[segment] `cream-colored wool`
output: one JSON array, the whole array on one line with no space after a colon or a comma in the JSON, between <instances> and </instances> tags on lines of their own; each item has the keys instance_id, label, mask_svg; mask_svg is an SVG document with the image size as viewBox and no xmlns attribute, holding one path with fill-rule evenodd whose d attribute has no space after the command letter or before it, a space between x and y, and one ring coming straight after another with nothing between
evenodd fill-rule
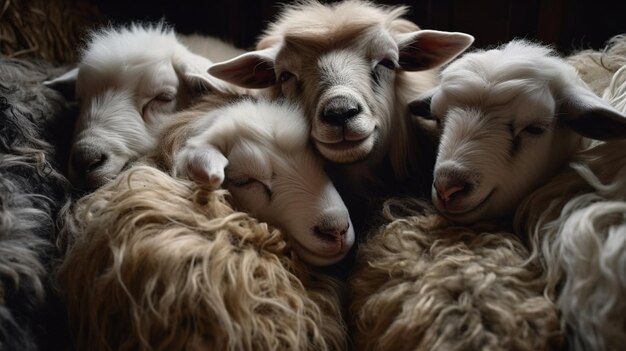
<instances>
[{"instance_id":1,"label":"cream-colored wool","mask_svg":"<svg viewBox=\"0 0 626 351\"><path fill-rule=\"evenodd\" d=\"M350 282L351 310L356 350L539 350L548 349L560 345L561 337L556 309L542 294L545 284L540 267L528 262L529 253L518 237L506 232L453 226L426 205L417 203L423 209L403 218L397 218L376 232L359 248L355 272ZM388 201L385 208L389 217L391 207L399 205ZM416 206L403 199L399 207Z\"/></svg>"},{"instance_id":2,"label":"cream-colored wool","mask_svg":"<svg viewBox=\"0 0 626 351\"><path fill-rule=\"evenodd\" d=\"M613 76L617 70L626 64L626 35L617 35L610 39L605 47L601 50L585 50L574 54L567 58L567 61L578 69L579 75L598 96L602 96L609 85Z\"/></svg>"},{"instance_id":3,"label":"cream-colored wool","mask_svg":"<svg viewBox=\"0 0 626 351\"><path fill-rule=\"evenodd\" d=\"M79 349L87 350L345 350L347 340L340 309L340 286L336 280L312 271L294 257L280 232L270 228L247 215L232 210L227 191L206 191L191 182L172 178L157 169L145 166L135 166L92 194L80 199L73 207L67 228L73 229L68 234L69 249L59 272L61 286L66 298Z\"/></svg>"},{"instance_id":4,"label":"cream-colored wool","mask_svg":"<svg viewBox=\"0 0 626 351\"><path fill-rule=\"evenodd\" d=\"M528 233L533 249L533 255L539 258L546 270L548 286L546 292L549 297L555 300L562 314L562 322L570 331L568 339L573 350L619 350L626 344L626 246L626 141L614 141L596 145L579 153L571 164L569 169L563 172L530 195L518 208L515 220L516 232Z\"/></svg>"}]
</instances>

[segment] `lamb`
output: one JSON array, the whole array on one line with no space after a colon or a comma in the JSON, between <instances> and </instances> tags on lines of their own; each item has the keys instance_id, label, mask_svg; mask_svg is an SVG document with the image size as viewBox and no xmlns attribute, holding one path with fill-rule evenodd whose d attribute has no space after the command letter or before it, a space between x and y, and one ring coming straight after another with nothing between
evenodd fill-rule
<instances>
[{"instance_id":1,"label":"lamb","mask_svg":"<svg viewBox=\"0 0 626 351\"><path fill-rule=\"evenodd\" d=\"M160 149L159 164L172 171L173 175L192 179L214 190L223 185L231 192L240 209L248 211L259 219L277 226L290 235L290 242L299 256L308 263L319 266L334 264L344 258L354 242L354 229L348 212L339 194L325 173L320 159L309 145L306 118L298 107L285 101L270 101L263 98L243 97L235 96L210 96L190 110L181 113L172 124L164 128Z\"/></svg>"},{"instance_id":2,"label":"lamb","mask_svg":"<svg viewBox=\"0 0 626 351\"><path fill-rule=\"evenodd\" d=\"M156 138L163 122L175 112L188 107L197 96L216 91L224 92L234 90L228 84L209 75L206 70L213 63L204 57L194 54L181 44L173 31L162 24L147 26L134 24L127 27L102 29L93 33L83 53L79 67L49 82L49 86L66 87L75 87L76 98L81 102L81 111L75 126L68 173L71 181L78 188L95 189L113 178L131 163L156 147ZM191 37L188 41L198 47L202 42ZM207 47L202 47L204 52L208 51Z\"/></svg>"},{"instance_id":3,"label":"lamb","mask_svg":"<svg viewBox=\"0 0 626 351\"><path fill-rule=\"evenodd\" d=\"M523 198L562 168L575 152L588 144L588 138L605 140L626 138L626 116L592 93L578 77L575 69L557 56L548 48L525 41L516 40L496 49L471 53L452 63L442 73L441 84L412 103L410 107L415 113L422 113L428 107L432 115L442 126L442 134L436 161L432 189L432 199L438 210L452 220L465 223L511 214Z\"/></svg>"},{"instance_id":4,"label":"lamb","mask_svg":"<svg viewBox=\"0 0 626 351\"><path fill-rule=\"evenodd\" d=\"M63 133L58 133L62 123L72 119L73 111L70 106L59 93L42 85L42 81L61 71L44 62L0 58L0 174L0 350L14 350L65 349L69 338L64 329L64 308L58 300L49 276L54 262L59 255L54 245L57 234L55 218L60 209L68 200L69 182L61 173L61 144L56 142L63 139Z\"/></svg>"},{"instance_id":5,"label":"lamb","mask_svg":"<svg viewBox=\"0 0 626 351\"><path fill-rule=\"evenodd\" d=\"M376 194L384 194L405 188L410 177L420 180L428 177L427 157L421 162L415 162L417 154L429 155L429 134L408 122L406 105L409 98L431 87L436 81L436 73L433 69L446 63L467 48L474 41L471 35L428 30L419 30L418 26L400 17L408 11L406 7L383 7L368 2L348 0L333 4L324 5L316 1L306 1L287 6L265 32L258 43L256 51L247 53L228 61L212 65L209 71L212 75L245 88L259 89L273 97L285 97L302 105L311 126L310 135L316 148L331 165L330 170L338 186L367 199Z\"/></svg>"},{"instance_id":6,"label":"lamb","mask_svg":"<svg viewBox=\"0 0 626 351\"><path fill-rule=\"evenodd\" d=\"M316 272L295 257L280 232L244 213L233 211L231 197L225 190L212 191L191 181L171 177L158 169L144 165L134 165L112 181L76 202L69 218L71 230L65 233L70 248L59 270L59 282L67 302L70 320L77 339L77 348L97 351L116 350L347 350L346 329L341 317L341 287L337 280Z\"/></svg>"},{"instance_id":7,"label":"lamb","mask_svg":"<svg viewBox=\"0 0 626 351\"><path fill-rule=\"evenodd\" d=\"M563 339L557 311L551 300L542 295L547 282L541 266L535 261L529 261L531 255L519 236L492 226L458 227L437 213L431 205L417 199L389 199L385 204L383 213L388 223L373 231L366 242L359 246L354 271L350 280L350 313L355 349L384 351L419 350L559 350Z\"/></svg>"}]
</instances>

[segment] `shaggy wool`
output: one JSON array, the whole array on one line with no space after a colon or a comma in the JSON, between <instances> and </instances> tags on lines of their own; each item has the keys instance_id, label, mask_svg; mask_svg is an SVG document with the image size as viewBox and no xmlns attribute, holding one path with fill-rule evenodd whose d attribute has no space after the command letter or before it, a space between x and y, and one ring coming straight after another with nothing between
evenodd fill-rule
<instances>
[{"instance_id":1,"label":"shaggy wool","mask_svg":"<svg viewBox=\"0 0 626 351\"><path fill-rule=\"evenodd\" d=\"M562 314L562 322L568 329L568 342L573 350L620 350L626 342L626 140L598 144L577 154L569 168L529 196L518 208L515 219L515 231L529 235L533 250L533 255L540 259L547 275L546 295L555 300Z\"/></svg>"},{"instance_id":2,"label":"shaggy wool","mask_svg":"<svg viewBox=\"0 0 626 351\"><path fill-rule=\"evenodd\" d=\"M46 63L0 58L0 149L0 350L38 350L39 346L52 348L56 345L54 339L60 338L58 327L63 326L63 315L55 316L52 311L57 308L48 275L54 259L58 254L53 244L56 236L55 218L60 208L68 199L69 184L61 173L56 149L53 145L64 133L56 134L57 126L72 122L70 117L71 111L60 94L42 85L42 81L59 72Z\"/></svg>"},{"instance_id":3,"label":"shaggy wool","mask_svg":"<svg viewBox=\"0 0 626 351\"><path fill-rule=\"evenodd\" d=\"M84 0L0 0L0 54L16 58L37 58L56 63L75 63L78 57L78 48L85 33L102 21L102 16L95 5Z\"/></svg>"},{"instance_id":4,"label":"shaggy wool","mask_svg":"<svg viewBox=\"0 0 626 351\"><path fill-rule=\"evenodd\" d=\"M617 70L626 64L626 35L618 35L608 40L607 45L601 50L585 50L576 53L567 58L567 61L575 67L578 71L580 76L596 95L602 96L609 85L613 76Z\"/></svg>"},{"instance_id":5,"label":"shaggy wool","mask_svg":"<svg viewBox=\"0 0 626 351\"><path fill-rule=\"evenodd\" d=\"M395 220L376 231L358 250L355 270L350 283L351 313L354 340L357 350L541 350L557 347L562 342L556 308L542 295L545 284L540 267L528 261L529 253L519 238L512 234L487 228L477 229L453 226L428 206L415 200L390 200L384 205L387 217ZM405 215L399 217L393 213L392 208L401 208Z\"/></svg>"},{"instance_id":6,"label":"shaggy wool","mask_svg":"<svg viewBox=\"0 0 626 351\"><path fill-rule=\"evenodd\" d=\"M347 338L341 314L341 287L336 280L313 271L293 256L281 233L243 213L234 211L229 203L229 196L225 190L207 191L188 181L173 178L155 168L139 165L124 172L113 181L75 203L67 229L69 250L59 272L60 281L66 298L79 349L100 350L346 350Z\"/></svg>"}]
</instances>

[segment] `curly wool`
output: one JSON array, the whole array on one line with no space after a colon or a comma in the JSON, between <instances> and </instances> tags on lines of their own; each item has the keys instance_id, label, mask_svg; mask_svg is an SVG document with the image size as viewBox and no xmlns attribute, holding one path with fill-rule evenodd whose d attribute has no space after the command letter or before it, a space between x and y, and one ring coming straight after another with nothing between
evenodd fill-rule
<instances>
[{"instance_id":1,"label":"curly wool","mask_svg":"<svg viewBox=\"0 0 626 351\"><path fill-rule=\"evenodd\" d=\"M0 350L36 350L44 344L50 347L63 337L54 333L63 323L62 315L51 315L55 302L48 275L52 262L58 255L53 243L56 236L55 218L61 206L68 201L69 184L61 173L57 155L58 150L52 145L57 136L54 132L57 126L68 121L68 106L60 94L43 86L40 82L59 72L50 65L42 62L0 58L0 150Z\"/></svg>"},{"instance_id":2,"label":"curly wool","mask_svg":"<svg viewBox=\"0 0 626 351\"><path fill-rule=\"evenodd\" d=\"M539 258L545 268L547 276L547 295L555 300L562 314L562 323L568 327L568 340L573 350L620 350L626 342L626 241L626 140L598 144L578 153L569 168L530 195L518 208L515 218L516 231L528 234L533 248L533 255Z\"/></svg>"},{"instance_id":3,"label":"curly wool","mask_svg":"<svg viewBox=\"0 0 626 351\"><path fill-rule=\"evenodd\" d=\"M397 218L373 234L357 253L356 270L350 283L351 297L351 314L354 325L354 339L358 350L530 350L547 349L559 345L561 339L557 313L554 307L542 294L545 284L540 267L528 262L529 254L518 237L506 232L488 231L452 226L424 204L416 203L421 210L403 218ZM399 208L416 207L408 200L402 200ZM388 214L392 206L398 206L397 201L385 203Z\"/></svg>"},{"instance_id":4,"label":"curly wool","mask_svg":"<svg viewBox=\"0 0 626 351\"><path fill-rule=\"evenodd\" d=\"M596 95L603 96L617 70L626 64L626 35L621 34L613 37L607 41L607 45L601 50L584 50L576 53L568 57L567 61L577 69L580 76Z\"/></svg>"},{"instance_id":5,"label":"curly wool","mask_svg":"<svg viewBox=\"0 0 626 351\"><path fill-rule=\"evenodd\" d=\"M346 335L340 308L340 286L336 280L313 271L293 257L281 233L230 207L226 191L209 192L188 181L172 178L157 169L145 166L137 166L123 173L112 182L77 202L71 214L68 236L69 250L59 272L60 281L67 299L71 321L76 331L78 348L93 350L340 350L346 349Z\"/></svg>"}]
</instances>

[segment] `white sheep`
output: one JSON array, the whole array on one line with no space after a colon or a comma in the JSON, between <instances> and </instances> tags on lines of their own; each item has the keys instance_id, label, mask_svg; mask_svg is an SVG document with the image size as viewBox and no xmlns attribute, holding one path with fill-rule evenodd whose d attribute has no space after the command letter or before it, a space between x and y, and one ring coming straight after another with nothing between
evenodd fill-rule
<instances>
[{"instance_id":1,"label":"white sheep","mask_svg":"<svg viewBox=\"0 0 626 351\"><path fill-rule=\"evenodd\" d=\"M78 68L50 82L51 86L75 85L75 94L82 107L75 127L68 172L71 182L78 187L95 188L110 180L133 161L147 153L155 147L156 137L162 122L175 112L189 106L194 98L209 91L231 91L228 84L207 74L207 69L213 63L208 59L193 53L180 43L173 31L161 24L152 26L132 25L128 27L100 29L92 34L84 51ZM225 43L202 42L196 35L184 39L202 53L210 52L213 44L215 50L224 50ZM233 47L231 53L238 52Z\"/></svg>"},{"instance_id":2,"label":"white sheep","mask_svg":"<svg viewBox=\"0 0 626 351\"><path fill-rule=\"evenodd\" d=\"M294 249L304 261L314 265L329 265L337 262L345 256L354 242L354 231L348 212L339 194L323 170L322 162L308 143L308 125L300 109L295 105L285 102L251 98L210 96L192 109L181 113L172 124L164 128L160 154L161 164L173 171L174 175L190 178L213 189L224 185L232 194L239 207L260 219L283 229L290 237Z\"/></svg>"},{"instance_id":3,"label":"white sheep","mask_svg":"<svg viewBox=\"0 0 626 351\"><path fill-rule=\"evenodd\" d=\"M416 138L415 126L406 118L408 99L430 88L437 81L433 69L446 63L467 48L474 41L471 35L421 29L413 23L401 18L407 11L407 7L385 7L368 2L351 0L325 5L315 1L306 1L286 6L276 20L265 32L257 46L257 50L211 67L209 71L212 75L246 88L267 88L269 95L286 97L301 104L311 125L310 136L322 156L333 163L333 170L342 186L365 197L400 188L410 177L429 176L423 161L417 162L415 156L426 151L416 145L426 140Z\"/></svg>"},{"instance_id":4,"label":"white sheep","mask_svg":"<svg viewBox=\"0 0 626 351\"><path fill-rule=\"evenodd\" d=\"M438 210L451 219L461 222L467 222L510 214L525 196L558 171L587 140L583 137L606 140L626 137L626 117L590 91L578 77L575 69L548 48L518 39L496 49L470 53L452 63L442 72L440 85L410 105L414 113L420 113L428 105L432 115L442 125L442 134L435 166L432 199Z\"/></svg>"}]
</instances>

